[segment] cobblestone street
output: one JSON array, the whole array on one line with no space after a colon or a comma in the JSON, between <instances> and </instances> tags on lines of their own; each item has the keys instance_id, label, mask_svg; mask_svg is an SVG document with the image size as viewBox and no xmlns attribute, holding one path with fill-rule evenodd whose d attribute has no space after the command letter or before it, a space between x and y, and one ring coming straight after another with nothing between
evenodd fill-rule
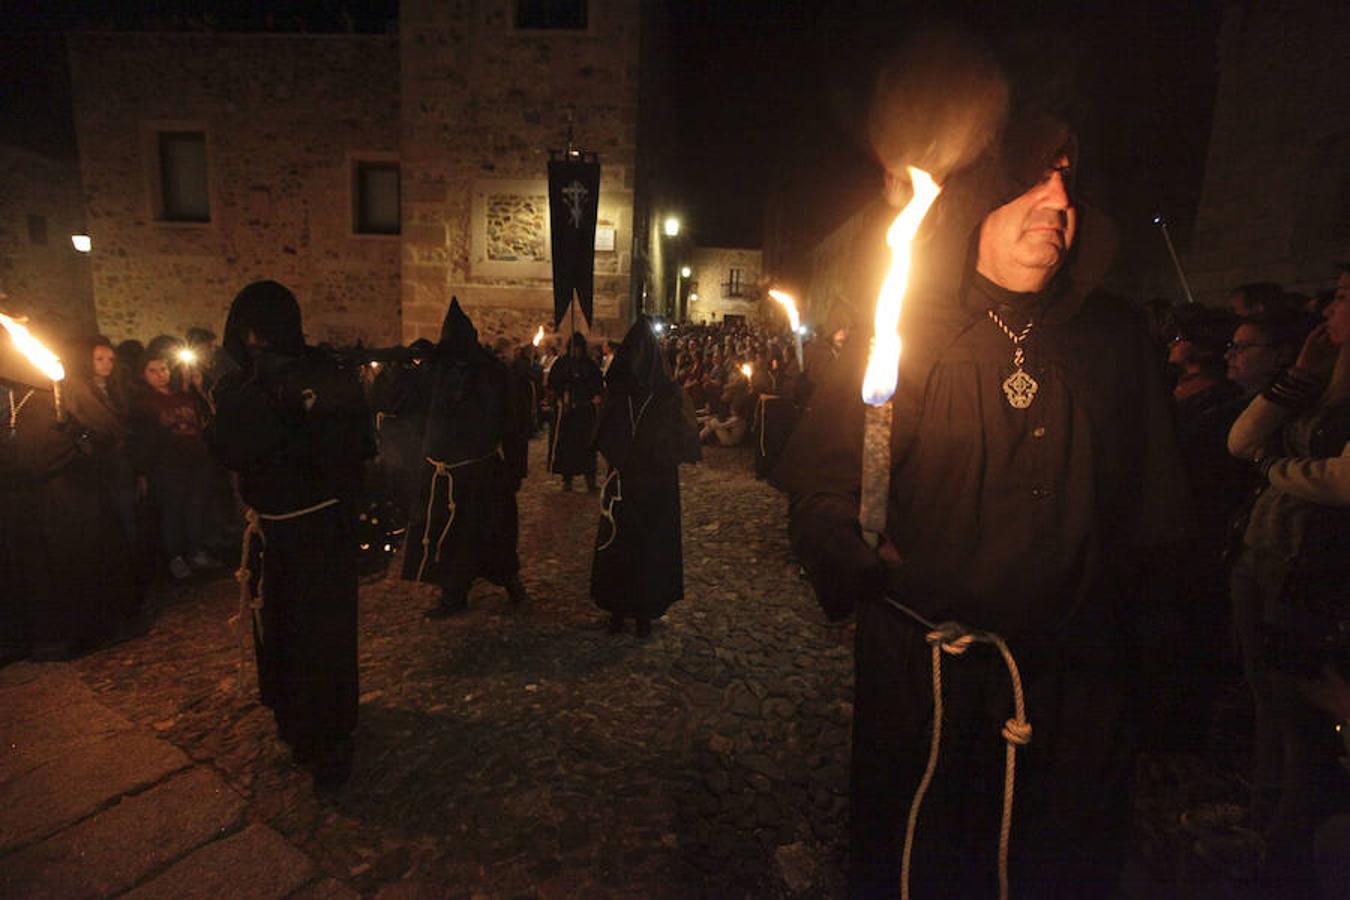
<instances>
[{"instance_id":1,"label":"cobblestone street","mask_svg":"<svg viewBox=\"0 0 1350 900\"><path fill-rule=\"evenodd\" d=\"M842 886L852 629L826 623L787 553L784 498L751 476L748 450L710 449L703 464L683 468L686 599L655 625L651 639L610 635L588 595L590 551L598 517L595 495L563 492L543 471L543 440L532 443L531 475L520 492L522 576L533 602L512 610L502 591L480 581L467 614L442 623L423 620L436 591L390 578L361 588L361 719L354 776L335 797L317 798L278 740L269 711L236 691L237 643L227 622L238 601L234 583L224 578L175 590L150 635L72 664L101 702L173 743L195 763L211 768L246 800L245 820L265 823L310 856L321 870L360 891L387 896L756 896L837 894Z\"/></svg>"}]
</instances>

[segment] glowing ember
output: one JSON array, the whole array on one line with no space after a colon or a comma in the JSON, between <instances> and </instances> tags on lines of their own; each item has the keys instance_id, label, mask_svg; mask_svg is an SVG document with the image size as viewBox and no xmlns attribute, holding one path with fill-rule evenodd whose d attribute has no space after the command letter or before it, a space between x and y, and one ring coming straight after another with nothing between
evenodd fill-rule
<instances>
[{"instance_id":1,"label":"glowing ember","mask_svg":"<svg viewBox=\"0 0 1350 900\"><path fill-rule=\"evenodd\" d=\"M65 372L59 358L34 337L23 324L0 312L0 324L7 330L16 349L26 357L45 376L53 381L61 381L65 376Z\"/></svg>"},{"instance_id":2,"label":"glowing ember","mask_svg":"<svg viewBox=\"0 0 1350 900\"><path fill-rule=\"evenodd\" d=\"M541 324L532 340L532 346L538 347L544 338L545 333L544 328Z\"/></svg>"},{"instance_id":3,"label":"glowing ember","mask_svg":"<svg viewBox=\"0 0 1350 900\"><path fill-rule=\"evenodd\" d=\"M753 367L748 363L740 365L740 370L741 372L747 380L751 378L753 374Z\"/></svg>"},{"instance_id":4,"label":"glowing ember","mask_svg":"<svg viewBox=\"0 0 1350 900\"><path fill-rule=\"evenodd\" d=\"M903 299L906 293L911 265L911 244L925 216L942 189L926 172L913 167L907 167L914 190L913 198L899 213L887 232L887 242L892 252L892 264L879 292L874 321L874 337L862 388L862 398L868 405L879 406L889 401L895 391L901 352L901 342L898 329Z\"/></svg>"}]
</instances>

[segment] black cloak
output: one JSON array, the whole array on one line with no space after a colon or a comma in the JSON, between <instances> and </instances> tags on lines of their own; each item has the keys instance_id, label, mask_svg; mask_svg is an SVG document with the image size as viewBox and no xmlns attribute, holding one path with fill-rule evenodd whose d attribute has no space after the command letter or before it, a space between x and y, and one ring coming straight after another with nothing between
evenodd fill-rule
<instances>
[{"instance_id":1,"label":"black cloak","mask_svg":"<svg viewBox=\"0 0 1350 900\"><path fill-rule=\"evenodd\" d=\"M273 709L281 737L294 747L298 758L319 758L345 745L357 722L357 575L353 516L360 489L363 462L373 456L375 448L369 413L357 374L304 342L298 303L289 290L274 281L251 283L235 298L228 316L223 345L240 369L221 378L213 393L217 415L204 434L215 458L238 475L239 494L252 511L260 536L250 535L246 566L253 574L249 587L262 605L252 621L262 701ZM267 346L251 351L246 340L250 331Z\"/></svg>"},{"instance_id":2,"label":"black cloak","mask_svg":"<svg viewBox=\"0 0 1350 900\"><path fill-rule=\"evenodd\" d=\"M431 397L424 440L420 493L411 515L403 573L404 579L435 582L449 590L466 591L477 576L502 585L519 573L517 492L526 471L529 426L504 363L479 345L476 330L456 299L452 299L430 369Z\"/></svg>"},{"instance_id":3,"label":"black cloak","mask_svg":"<svg viewBox=\"0 0 1350 900\"><path fill-rule=\"evenodd\" d=\"M774 477L791 495L791 540L827 610L837 615L856 607L858 620L852 782L851 890L857 897L894 895L907 810L925 764L933 713L930 650L920 625L882 602L883 592L937 622L952 620L1005 635L1018 660L1035 737L1019 754L1011 861L1014 892L1037 897L1077 891L1109 893L1128 838L1131 749L1128 695L1130 633L1144 549L1188 536L1189 511L1160 367L1141 318L1127 304L1094 290L1114 244L1106 221L1078 202L1078 233L1069 258L1041 295L1014 295L975 275L978 229L986 214L1026 190L1062 154L1074 155L1070 134L1060 123L1041 114L1019 114L985 156L949 179L916 240L915 264L901 328L905 346L893 411L888 539L905 563L888 570L861 539L857 522L864 408L859 395L868 335L852 337L783 455ZM1008 678L997 652L981 646L944 666L945 719L942 756L915 843L915 895L993 894L1004 751L1000 731L1012 708ZM1037 323L1025 345L1027 370L1041 385L1030 408L1013 409L1000 388L1012 371L1012 344L986 315L991 308L1018 331L1030 316Z\"/></svg>"},{"instance_id":4,"label":"black cloak","mask_svg":"<svg viewBox=\"0 0 1350 900\"><path fill-rule=\"evenodd\" d=\"M594 452L591 448L596 420L596 409L591 398L602 395L603 377L599 369L586 352L586 339L581 333L574 333L568 353L553 364L549 374L549 387L554 392L557 411L549 460L549 471L566 476L584 475L593 477L596 470Z\"/></svg>"},{"instance_id":5,"label":"black cloak","mask_svg":"<svg viewBox=\"0 0 1350 900\"><path fill-rule=\"evenodd\" d=\"M604 455L611 468L601 494L602 510L592 568L591 595L600 609L646 619L658 618L683 595L682 541L678 465L701 459L697 425L688 395L671 380L648 320L644 315L631 327L608 369L606 398L601 411L594 447Z\"/></svg>"}]
</instances>

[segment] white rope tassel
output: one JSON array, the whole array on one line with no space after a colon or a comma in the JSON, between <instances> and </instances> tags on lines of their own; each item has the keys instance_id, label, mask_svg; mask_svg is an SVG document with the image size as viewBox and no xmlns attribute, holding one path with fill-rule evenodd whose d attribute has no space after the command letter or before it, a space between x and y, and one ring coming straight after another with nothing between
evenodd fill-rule
<instances>
[{"instance_id":1,"label":"white rope tassel","mask_svg":"<svg viewBox=\"0 0 1350 900\"><path fill-rule=\"evenodd\" d=\"M261 525L261 521L283 521L302 517L337 504L339 498L331 498L305 508L279 514L263 514L251 508L245 508L245 526L241 542L240 564L235 574L236 580L239 584L239 605L236 613L227 622L236 629L239 645L236 685L237 693L243 695L249 641L254 615L264 608L263 580L261 568L265 554L266 537ZM260 542L259 563L260 569L256 593L249 589L253 573L249 563L252 539L255 535ZM257 627L261 634L263 627L259 620Z\"/></svg>"},{"instance_id":2,"label":"white rope tassel","mask_svg":"<svg viewBox=\"0 0 1350 900\"><path fill-rule=\"evenodd\" d=\"M611 468L603 483L601 490L601 517L610 523L610 535L606 541L596 548L596 552L601 552L611 546L617 537L618 531L617 523L613 512L615 503L622 502L622 480L618 468ZM614 494L608 494L608 490L612 481L615 485Z\"/></svg>"},{"instance_id":3,"label":"white rope tassel","mask_svg":"<svg viewBox=\"0 0 1350 900\"><path fill-rule=\"evenodd\" d=\"M433 468L428 494L424 531L421 541L422 552L415 581L422 582L428 560L432 555L430 551L430 541L431 521L438 479L444 477L447 485L447 520L436 543L434 561L439 563L443 545L455 520L457 507L454 498L454 481L453 470L492 458L498 454L494 451L478 458L458 462L453 464L427 457L426 460Z\"/></svg>"},{"instance_id":4,"label":"white rope tassel","mask_svg":"<svg viewBox=\"0 0 1350 900\"><path fill-rule=\"evenodd\" d=\"M991 643L997 647L1008 670L1013 689L1014 717L1006 721L1001 732L1006 744L1005 759L1004 794L998 853L999 898L1005 900L1009 897L1008 858L1015 787L1016 747L1029 744L1033 729L1026 718L1023 689L1018 668L1011 652L1002 638L994 633L973 631L955 623L945 623L932 628L925 638L932 648L933 728L927 765L910 807L902 856L901 900L910 900L909 889L912 851L919 813L925 795L931 784L939 758L943 712L941 672L943 653L962 655L975 642ZM893 604L920 621L925 621L911 610L898 604Z\"/></svg>"}]
</instances>

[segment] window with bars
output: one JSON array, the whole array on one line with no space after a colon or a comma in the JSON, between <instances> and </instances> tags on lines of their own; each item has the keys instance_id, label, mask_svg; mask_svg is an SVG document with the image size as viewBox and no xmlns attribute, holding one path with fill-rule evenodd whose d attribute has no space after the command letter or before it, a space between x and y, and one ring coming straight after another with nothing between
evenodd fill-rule
<instances>
[{"instance_id":1,"label":"window with bars","mask_svg":"<svg viewBox=\"0 0 1350 900\"><path fill-rule=\"evenodd\" d=\"M729 297L739 297L743 296L743 270L738 268L730 268L728 271L728 280L725 286L725 295Z\"/></svg>"}]
</instances>

